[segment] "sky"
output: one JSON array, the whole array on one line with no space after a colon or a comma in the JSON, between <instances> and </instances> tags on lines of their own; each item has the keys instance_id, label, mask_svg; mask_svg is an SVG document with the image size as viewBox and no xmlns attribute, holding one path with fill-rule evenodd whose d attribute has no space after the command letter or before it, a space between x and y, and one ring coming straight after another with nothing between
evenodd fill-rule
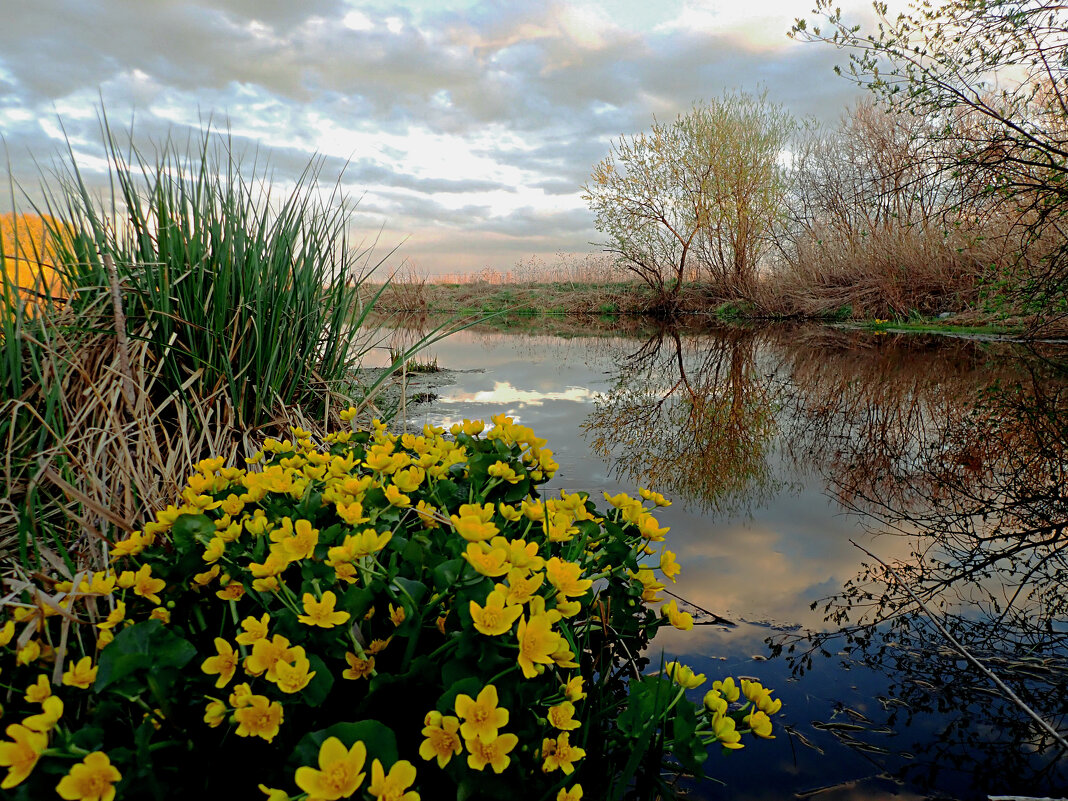
<instances>
[{"instance_id":1,"label":"sky","mask_svg":"<svg viewBox=\"0 0 1068 801\"><path fill-rule=\"evenodd\" d=\"M827 44L794 42L785 36L796 16L809 16L810 0L559 0L357 2L344 0L0 0L7 7L0 30L0 127L9 166L0 166L31 192L64 144L64 131L89 179L103 187L99 117L102 102L113 126L129 127L140 146L200 131L208 121L230 133L238 150L269 155L274 178L284 186L318 155L327 187L338 181L357 206L353 221L355 241L376 242L380 253L399 247L386 265L428 274L506 271L533 257L549 261L556 253L596 252L599 238L580 188L620 134L633 134L729 90L762 91L796 115L833 123L859 92L832 69L846 57ZM843 0L847 18L870 19L866 1Z\"/></svg>"}]
</instances>

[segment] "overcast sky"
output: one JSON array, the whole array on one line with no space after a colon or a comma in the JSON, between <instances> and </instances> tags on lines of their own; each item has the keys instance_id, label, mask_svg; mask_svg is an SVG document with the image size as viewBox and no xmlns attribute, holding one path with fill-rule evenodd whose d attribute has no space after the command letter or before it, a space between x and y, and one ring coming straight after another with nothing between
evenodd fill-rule
<instances>
[{"instance_id":1,"label":"overcast sky","mask_svg":"<svg viewBox=\"0 0 1068 801\"><path fill-rule=\"evenodd\" d=\"M767 92L797 115L834 121L858 93L831 70L844 57L827 45L794 43L785 36L795 16L808 14L811 0L535 0L413 0L375 3L350 0L5 0L0 33L0 125L15 177L30 185L38 183L32 159L47 164L62 139L60 120L89 172L100 165L99 99L120 126L132 119L139 142L199 129L207 116L230 128L240 145L268 150L280 181L297 173L314 153L325 157L324 178L332 183L345 164L343 184L360 202L354 221L359 233L390 247L405 239L394 265L404 257L423 272L471 272L487 267L503 271L531 255L590 251L598 237L579 188L615 137L646 129L654 118L669 120L698 101L732 89ZM867 2L847 0L841 5L862 20Z\"/></svg>"}]
</instances>

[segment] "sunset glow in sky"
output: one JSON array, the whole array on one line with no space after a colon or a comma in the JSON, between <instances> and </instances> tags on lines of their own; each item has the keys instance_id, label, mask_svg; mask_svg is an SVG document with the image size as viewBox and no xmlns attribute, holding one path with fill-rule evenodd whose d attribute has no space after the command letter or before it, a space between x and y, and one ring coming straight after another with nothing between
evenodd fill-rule
<instances>
[{"instance_id":1,"label":"sunset glow in sky","mask_svg":"<svg viewBox=\"0 0 1068 801\"><path fill-rule=\"evenodd\" d=\"M381 3L340 0L37 0L8 8L0 32L0 127L15 177L30 189L39 182L34 160L46 168L67 131L84 168L100 168L101 145L97 121L101 97L113 124L125 127L132 117L137 142L184 136L210 118L230 130L242 148L269 151L279 183L296 174L315 153L327 158L322 177L331 185L344 168L343 186L358 202L357 233L388 248L405 240L393 264L405 258L421 272L470 272L486 267L504 271L531 255L590 251L598 237L579 190L613 138L647 128L653 118L670 119L696 102L730 89L762 90L798 115L833 121L858 92L831 69L845 57L826 45L793 43L785 35L795 17L808 14L809 0L684 0L488 2L433 0ZM869 18L866 2L842 3L857 21Z\"/></svg>"}]
</instances>

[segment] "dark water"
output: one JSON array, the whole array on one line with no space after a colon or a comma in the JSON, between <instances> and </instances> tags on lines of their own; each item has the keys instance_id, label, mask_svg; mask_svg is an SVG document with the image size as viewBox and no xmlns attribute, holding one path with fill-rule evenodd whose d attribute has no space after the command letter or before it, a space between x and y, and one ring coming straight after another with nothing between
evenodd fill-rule
<instances>
[{"instance_id":1,"label":"dark water","mask_svg":"<svg viewBox=\"0 0 1068 801\"><path fill-rule=\"evenodd\" d=\"M1062 736L1068 735L1068 531L1068 349L906 335L881 335L814 328L661 332L638 337L572 337L465 332L439 343L431 352L452 373L434 403L407 406L408 421L442 424L506 412L548 439L561 468L551 485L599 493L650 487L676 501L658 516L684 569L673 591L689 602L700 623L692 632L665 631L653 645L710 676L756 676L784 700L775 740L709 759L710 780L688 788L693 797L711 799L812 798L821 800L889 798L986 799L988 795L1068 796L1068 761L1048 734L967 660L933 624L935 619ZM710 613L728 618L733 626L713 624Z\"/></svg>"}]
</instances>

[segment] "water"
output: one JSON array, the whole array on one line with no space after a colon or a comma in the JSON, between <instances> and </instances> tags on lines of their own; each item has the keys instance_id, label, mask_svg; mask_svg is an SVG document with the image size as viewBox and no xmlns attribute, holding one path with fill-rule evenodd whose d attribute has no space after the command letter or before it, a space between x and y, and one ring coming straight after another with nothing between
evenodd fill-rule
<instances>
[{"instance_id":1,"label":"water","mask_svg":"<svg viewBox=\"0 0 1068 801\"><path fill-rule=\"evenodd\" d=\"M727 754L711 753L706 769L718 780L686 785L692 797L712 799L811 798L829 801L888 797L978 799L993 795L1068 795L1068 757L1059 759L1050 737L962 656L931 623L934 616L1056 730L1068 731L1067 497L1068 349L907 335L895 336L804 327L647 332L641 336L561 336L465 331L430 350L449 373L433 402L406 407L408 422L442 424L505 412L546 437L561 468L549 487L614 493L646 486L676 501L659 515L684 571L671 591L686 600L700 623L691 632L663 631L653 645L713 678L728 675L756 677L783 699L776 739ZM398 345L412 333L398 330Z\"/></svg>"}]
</instances>

